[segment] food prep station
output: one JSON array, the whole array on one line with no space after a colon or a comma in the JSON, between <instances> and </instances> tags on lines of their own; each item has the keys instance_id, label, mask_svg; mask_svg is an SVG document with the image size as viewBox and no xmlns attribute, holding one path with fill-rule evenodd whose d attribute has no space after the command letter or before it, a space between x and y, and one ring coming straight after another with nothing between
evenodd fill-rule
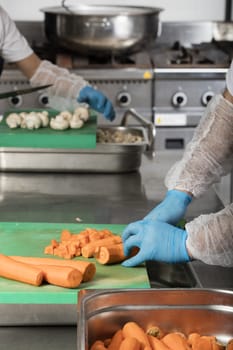
<instances>
[{"instance_id":1,"label":"food prep station","mask_svg":"<svg viewBox=\"0 0 233 350\"><path fill-rule=\"evenodd\" d=\"M84 224L111 225L119 228L143 217L162 200L166 191L164 177L172 164L182 156L183 150L189 141L209 99L214 93L223 91L225 75L232 52L224 40L224 49L209 44L211 56L206 57L206 46L199 45L193 52L190 47L191 42L200 44L200 34L203 41L211 42L216 24L210 23L177 25L176 23L164 24L162 34L150 52L142 51L109 59L105 62L93 61L93 57L79 56L65 50L48 50L41 23L18 23L20 28L33 44L35 49L43 58L47 58L83 76L106 93L113 102L118 116L111 129L140 134L142 142L138 144L97 144L95 150L65 149L0 147L0 222L22 226L27 222L39 227L45 223L49 226L68 224L78 229ZM216 314L216 321L228 327L219 329L219 335L226 338L233 333L232 314L233 269L206 265L198 261L187 263L173 265L155 262L147 262L145 279L148 289L142 290L140 284L132 282L131 288L138 289L139 300L129 289L127 295L121 296L122 281L119 276L119 294L124 303L133 296L138 302L138 315L148 292L148 304L153 299L159 308L163 307L156 300L164 300L166 304L174 297L175 310L185 308L180 297L186 296L187 308L194 304L193 296L205 303L204 310L212 308L211 302L221 315ZM86 303L85 292L77 293L77 302L40 303L27 301L17 302L4 302L0 304L0 349L72 349L86 350L80 333L86 326L83 322L77 330L77 320L81 312L77 305L83 294ZM185 219L188 221L199 215L219 211L223 206L223 199L212 187L203 197L192 202ZM47 108L49 95L43 92L0 101L1 111L29 108ZM0 91L28 86L28 82L14 67L6 66L0 81ZM93 290L93 304L87 293L87 311L81 320L86 321L85 317L92 317L96 299L107 293L107 302L116 291L108 292L109 287L99 292ZM105 124L102 117L98 116L98 128L110 128L109 123ZM180 326L186 325L187 316L183 310ZM102 317L100 306L91 322ZM205 321L207 317L200 306L199 315ZM129 283L134 273L131 269L127 269ZM134 307L124 306L135 316ZM227 178L228 194L232 187ZM164 65L164 57L169 57L168 64ZM190 34L188 39L183 34L187 30ZM230 295L220 294L226 289ZM217 332L211 325L209 331ZM166 313L171 312L168 307Z\"/></svg>"}]
</instances>

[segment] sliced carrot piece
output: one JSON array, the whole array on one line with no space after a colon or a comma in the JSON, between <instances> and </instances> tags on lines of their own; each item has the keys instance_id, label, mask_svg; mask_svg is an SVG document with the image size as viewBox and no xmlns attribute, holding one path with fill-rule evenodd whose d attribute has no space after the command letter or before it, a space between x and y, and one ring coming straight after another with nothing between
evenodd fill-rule
<instances>
[{"instance_id":1,"label":"sliced carrot piece","mask_svg":"<svg viewBox=\"0 0 233 350\"><path fill-rule=\"evenodd\" d=\"M126 258L126 256L124 254L123 244L121 243L117 244L113 244L115 245L97 247L96 250L94 254L94 258L101 264L110 264L119 263L125 260Z\"/></svg>"},{"instance_id":2,"label":"sliced carrot piece","mask_svg":"<svg viewBox=\"0 0 233 350\"><path fill-rule=\"evenodd\" d=\"M98 247L108 246L119 243L122 243L122 241L121 237L116 235L117 236L112 236L94 241L89 243L83 247L81 251L82 255L83 256L87 258L92 257L93 257L96 249Z\"/></svg>"}]
</instances>

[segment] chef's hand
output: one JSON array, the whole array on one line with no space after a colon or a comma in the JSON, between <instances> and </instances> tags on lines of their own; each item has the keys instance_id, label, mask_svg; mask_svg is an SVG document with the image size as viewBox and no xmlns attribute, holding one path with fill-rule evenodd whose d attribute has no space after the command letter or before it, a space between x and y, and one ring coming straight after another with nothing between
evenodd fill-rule
<instances>
[{"instance_id":1,"label":"chef's hand","mask_svg":"<svg viewBox=\"0 0 233 350\"><path fill-rule=\"evenodd\" d=\"M169 263L186 262L190 260L190 258L187 252L186 247L187 232L184 230L163 222L155 221L148 221L142 220L129 224L123 232L122 239L123 239L124 253L128 257L133 247L139 247L139 252L134 256L124 261L122 265L126 267L131 267L139 265L144 262L150 260L155 260Z\"/></svg>"},{"instance_id":2,"label":"chef's hand","mask_svg":"<svg viewBox=\"0 0 233 350\"><path fill-rule=\"evenodd\" d=\"M86 103L92 108L98 112L102 113L107 120L113 121L115 117L115 112L113 108L112 104L103 93L89 86L84 86L86 87L82 88L76 100L80 103Z\"/></svg>"},{"instance_id":3,"label":"chef's hand","mask_svg":"<svg viewBox=\"0 0 233 350\"><path fill-rule=\"evenodd\" d=\"M183 218L186 212L188 206L192 199L192 197L186 193L178 190L171 190L167 191L166 195L162 202L157 206L148 214L144 217L143 221L148 221L155 220L165 222L171 224L176 224L180 221L179 220Z\"/></svg>"}]
</instances>

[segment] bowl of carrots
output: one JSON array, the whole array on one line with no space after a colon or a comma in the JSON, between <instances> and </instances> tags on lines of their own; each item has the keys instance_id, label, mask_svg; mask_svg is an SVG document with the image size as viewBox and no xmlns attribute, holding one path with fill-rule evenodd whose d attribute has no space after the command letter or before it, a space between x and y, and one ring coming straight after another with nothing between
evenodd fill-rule
<instances>
[{"instance_id":1,"label":"bowl of carrots","mask_svg":"<svg viewBox=\"0 0 233 350\"><path fill-rule=\"evenodd\" d=\"M106 290L80 290L78 300L77 349L82 350L233 350L233 291L225 290L203 289L108 289Z\"/></svg>"}]
</instances>

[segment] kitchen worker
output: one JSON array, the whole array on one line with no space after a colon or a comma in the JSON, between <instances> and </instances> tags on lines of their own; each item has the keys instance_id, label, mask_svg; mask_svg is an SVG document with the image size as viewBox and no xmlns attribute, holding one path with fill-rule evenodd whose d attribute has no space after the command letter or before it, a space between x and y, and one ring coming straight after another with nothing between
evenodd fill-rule
<instances>
[{"instance_id":1,"label":"kitchen worker","mask_svg":"<svg viewBox=\"0 0 233 350\"><path fill-rule=\"evenodd\" d=\"M111 121L115 118L115 113L112 104L103 93L90 86L90 84L81 77L71 73L67 70L59 67L46 60L41 60L33 51L26 40L18 30L15 24L4 9L0 5L0 55L3 59L0 60L1 68L2 70L3 60L14 63L24 74L29 79L31 86L38 86L46 84L54 84L48 90L51 98L49 98L50 104L51 107L59 109L71 108L75 105L76 101L79 103L87 103L90 107L98 112L103 114L105 118Z\"/></svg>"},{"instance_id":2,"label":"kitchen worker","mask_svg":"<svg viewBox=\"0 0 233 350\"><path fill-rule=\"evenodd\" d=\"M233 267L233 202L218 212L200 216L187 223L183 230L175 225L183 218L192 199L200 197L212 184L219 182L222 176L230 172L233 167L233 60L226 76L226 89L223 94L215 95L209 103L203 115L191 141L187 147L181 160L170 169L165 179L165 184L168 190L162 202L146 215L142 220L129 224L123 232L124 254L128 256L133 246L137 246L140 250L135 256L124 261L123 265L129 267L139 265L145 261L152 260L170 263L185 262L196 259L208 264L229 267Z\"/></svg>"}]
</instances>

